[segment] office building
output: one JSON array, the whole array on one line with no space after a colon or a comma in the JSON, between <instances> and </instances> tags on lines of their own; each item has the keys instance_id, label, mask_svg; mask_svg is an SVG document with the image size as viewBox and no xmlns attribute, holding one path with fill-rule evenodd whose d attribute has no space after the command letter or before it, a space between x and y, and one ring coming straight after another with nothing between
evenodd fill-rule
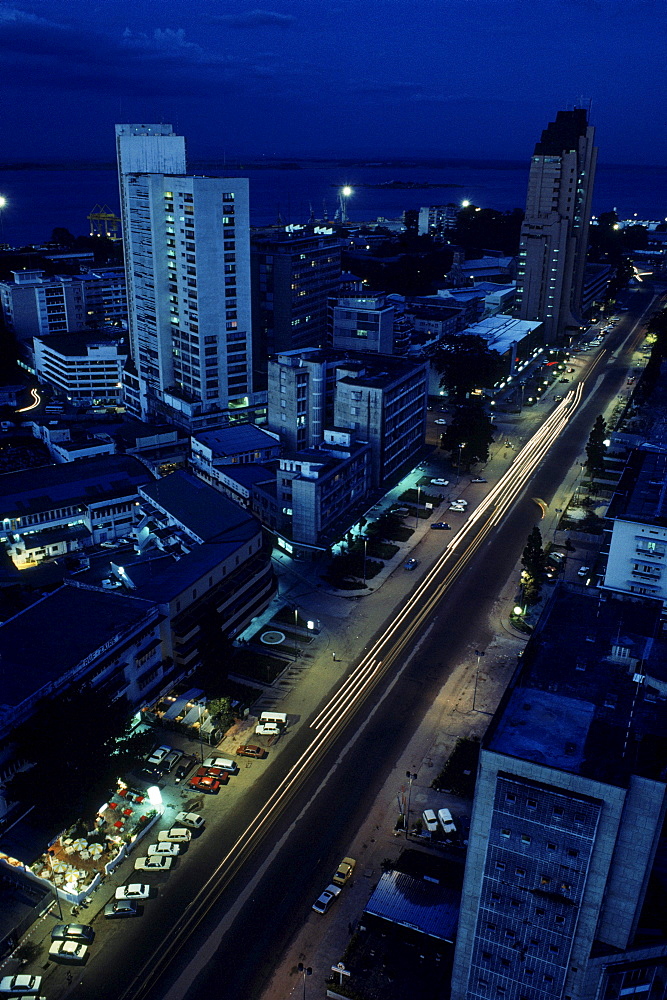
<instances>
[{"instance_id":1,"label":"office building","mask_svg":"<svg viewBox=\"0 0 667 1000\"><path fill-rule=\"evenodd\" d=\"M6 327L16 340L30 349L32 338L80 331L92 326L125 325L127 318L127 306L124 273L116 268L102 268L77 275L46 276L44 269L12 271L13 280L0 282L0 302Z\"/></svg>"},{"instance_id":2,"label":"office building","mask_svg":"<svg viewBox=\"0 0 667 1000\"><path fill-rule=\"evenodd\" d=\"M125 335L111 332L99 333L86 331L82 332L34 338L34 363L37 376L41 381L52 385L74 405L117 405L122 401L121 384L122 372L128 356Z\"/></svg>"},{"instance_id":3,"label":"office building","mask_svg":"<svg viewBox=\"0 0 667 1000\"><path fill-rule=\"evenodd\" d=\"M390 482L410 463L424 442L427 380L425 363L392 356L314 349L309 351L284 352L269 362L268 428L281 437L286 453L320 446L326 428L351 430L356 440L371 444L372 484L377 486Z\"/></svg>"},{"instance_id":4,"label":"office building","mask_svg":"<svg viewBox=\"0 0 667 1000\"><path fill-rule=\"evenodd\" d=\"M256 372L266 385L266 358L279 352L325 346L327 330L327 305L329 297L338 292L341 276L341 244L331 229L314 228L308 231L298 227L255 230L251 237L251 247L253 330Z\"/></svg>"},{"instance_id":5,"label":"office building","mask_svg":"<svg viewBox=\"0 0 667 1000\"><path fill-rule=\"evenodd\" d=\"M419 209L418 222L418 234L441 238L446 233L456 228L460 205L450 203L445 205L423 206Z\"/></svg>"},{"instance_id":6,"label":"office building","mask_svg":"<svg viewBox=\"0 0 667 1000\"><path fill-rule=\"evenodd\" d=\"M395 308L393 304L389 304L384 293L367 293L369 294L335 298L329 299L329 343L337 350L365 351L390 355L394 353L394 330Z\"/></svg>"},{"instance_id":7,"label":"office building","mask_svg":"<svg viewBox=\"0 0 667 1000\"><path fill-rule=\"evenodd\" d=\"M124 386L127 409L141 418L158 415L189 430L221 425L235 419L247 419L252 397L248 180L186 176L184 140L167 125L117 125L116 130L128 297L131 364L125 371Z\"/></svg>"},{"instance_id":8,"label":"office building","mask_svg":"<svg viewBox=\"0 0 667 1000\"><path fill-rule=\"evenodd\" d=\"M594 130L584 109L558 112L555 122L551 122L536 145L530 168L525 216L521 231L517 281L517 314L521 319L542 321L544 325L545 344L567 343L582 325L581 310L589 226L597 153L594 143Z\"/></svg>"},{"instance_id":9,"label":"office building","mask_svg":"<svg viewBox=\"0 0 667 1000\"><path fill-rule=\"evenodd\" d=\"M667 939L665 935L662 832L667 806L667 747L664 718L667 647L658 606L600 597L576 585L560 585L526 648L519 666L483 740L474 799L451 990L452 1000L567 1000L630 996L664 997L667 968Z\"/></svg>"}]
</instances>

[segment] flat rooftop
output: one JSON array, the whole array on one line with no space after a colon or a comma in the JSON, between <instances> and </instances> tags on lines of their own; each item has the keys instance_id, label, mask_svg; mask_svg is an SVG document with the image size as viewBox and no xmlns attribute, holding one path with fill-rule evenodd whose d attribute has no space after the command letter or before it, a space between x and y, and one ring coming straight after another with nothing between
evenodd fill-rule
<instances>
[{"instance_id":1,"label":"flat rooftop","mask_svg":"<svg viewBox=\"0 0 667 1000\"><path fill-rule=\"evenodd\" d=\"M177 471L159 480L154 480L142 487L141 494L165 511L176 521L205 542L223 542L235 545L255 535L259 526L254 517L219 491L186 471Z\"/></svg>"},{"instance_id":2,"label":"flat rooftop","mask_svg":"<svg viewBox=\"0 0 667 1000\"><path fill-rule=\"evenodd\" d=\"M241 424L215 430L199 432L193 436L196 440L212 450L214 455L227 457L252 450L280 447L280 441L277 436L253 424Z\"/></svg>"},{"instance_id":3,"label":"flat rooftop","mask_svg":"<svg viewBox=\"0 0 667 1000\"><path fill-rule=\"evenodd\" d=\"M83 660L127 629L140 623L154 606L151 602L122 594L68 585L64 585L13 617L0 626L0 655L3 668L3 681L0 693L0 719L28 699L38 695L42 689L55 683Z\"/></svg>"},{"instance_id":4,"label":"flat rooftop","mask_svg":"<svg viewBox=\"0 0 667 1000\"><path fill-rule=\"evenodd\" d=\"M667 452L640 448L633 451L623 471L608 511L608 518L619 518L664 526L667 525Z\"/></svg>"},{"instance_id":5,"label":"flat rooftop","mask_svg":"<svg viewBox=\"0 0 667 1000\"><path fill-rule=\"evenodd\" d=\"M657 696L667 681L667 642L663 636L659 605L628 602L612 597L601 602L597 592L583 592L578 586L558 585L552 602L526 647L515 685L505 696L488 731L484 744L486 749L626 788L632 774L663 781L667 764L667 736L662 699Z\"/></svg>"}]
</instances>

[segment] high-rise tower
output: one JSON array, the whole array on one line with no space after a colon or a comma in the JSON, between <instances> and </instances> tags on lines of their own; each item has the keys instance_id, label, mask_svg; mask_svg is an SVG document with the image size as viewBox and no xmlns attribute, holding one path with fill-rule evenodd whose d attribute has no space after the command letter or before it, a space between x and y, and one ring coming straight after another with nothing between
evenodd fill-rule
<instances>
[{"instance_id":1,"label":"high-rise tower","mask_svg":"<svg viewBox=\"0 0 667 1000\"><path fill-rule=\"evenodd\" d=\"M583 109L558 112L555 122L551 122L536 145L530 169L525 217L521 233L517 288L517 308L520 319L539 320L544 323L545 343L564 343L581 326L580 312L592 195L597 155L593 127L588 124L587 112Z\"/></svg>"},{"instance_id":2,"label":"high-rise tower","mask_svg":"<svg viewBox=\"0 0 667 1000\"><path fill-rule=\"evenodd\" d=\"M130 339L133 366L124 373L125 400L129 411L140 417L161 416L192 429L224 422L232 413L246 411L252 396L251 363L250 270L248 180L186 176L184 140L167 125L116 125L116 131L127 284Z\"/></svg>"}]
</instances>

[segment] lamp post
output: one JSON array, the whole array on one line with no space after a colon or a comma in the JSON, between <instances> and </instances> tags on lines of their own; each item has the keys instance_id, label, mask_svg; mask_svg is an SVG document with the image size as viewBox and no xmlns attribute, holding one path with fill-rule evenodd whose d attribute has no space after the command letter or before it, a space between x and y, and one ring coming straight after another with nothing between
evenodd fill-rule
<instances>
[{"instance_id":1,"label":"lamp post","mask_svg":"<svg viewBox=\"0 0 667 1000\"><path fill-rule=\"evenodd\" d=\"M408 839L409 831L410 805L411 805L411 792L412 782L417 779L417 774L406 770L406 777L409 781L408 801L405 830L406 840Z\"/></svg>"},{"instance_id":2,"label":"lamp post","mask_svg":"<svg viewBox=\"0 0 667 1000\"><path fill-rule=\"evenodd\" d=\"M419 527L418 526L419 520L420 498L421 491L421 487L419 484L417 487L417 506L416 517L415 528Z\"/></svg>"},{"instance_id":3,"label":"lamp post","mask_svg":"<svg viewBox=\"0 0 667 1000\"><path fill-rule=\"evenodd\" d=\"M303 975L303 1000L306 1000L306 978L312 974L312 967L307 967L301 962L299 962L297 967L299 972Z\"/></svg>"},{"instance_id":4,"label":"lamp post","mask_svg":"<svg viewBox=\"0 0 667 1000\"><path fill-rule=\"evenodd\" d=\"M200 753L200 757L202 764L204 760L203 747L202 724L202 717L203 709L201 703L198 703L199 715L199 735Z\"/></svg>"},{"instance_id":5,"label":"lamp post","mask_svg":"<svg viewBox=\"0 0 667 1000\"><path fill-rule=\"evenodd\" d=\"M53 888L59 912L59 918L62 922L63 916L61 902L57 886L54 881L53 864L53 860L52 855L48 849L47 851L47 855Z\"/></svg>"},{"instance_id":6,"label":"lamp post","mask_svg":"<svg viewBox=\"0 0 667 1000\"><path fill-rule=\"evenodd\" d=\"M480 651L476 649L475 654L477 659L474 684L473 703L472 708L473 712L476 711L476 699L478 682L478 678L480 662L481 657L485 655L485 651Z\"/></svg>"},{"instance_id":7,"label":"lamp post","mask_svg":"<svg viewBox=\"0 0 667 1000\"><path fill-rule=\"evenodd\" d=\"M460 471L462 454L462 450L466 445L465 441L458 445L458 451L457 474L457 484L460 478Z\"/></svg>"},{"instance_id":8,"label":"lamp post","mask_svg":"<svg viewBox=\"0 0 667 1000\"><path fill-rule=\"evenodd\" d=\"M367 586L366 571L367 547L367 537L365 536L363 537L364 547L363 570L363 582L365 588Z\"/></svg>"},{"instance_id":9,"label":"lamp post","mask_svg":"<svg viewBox=\"0 0 667 1000\"><path fill-rule=\"evenodd\" d=\"M349 185L345 185L340 189L339 194L340 217L342 223L348 223L347 205L348 199L353 194L353 190Z\"/></svg>"}]
</instances>

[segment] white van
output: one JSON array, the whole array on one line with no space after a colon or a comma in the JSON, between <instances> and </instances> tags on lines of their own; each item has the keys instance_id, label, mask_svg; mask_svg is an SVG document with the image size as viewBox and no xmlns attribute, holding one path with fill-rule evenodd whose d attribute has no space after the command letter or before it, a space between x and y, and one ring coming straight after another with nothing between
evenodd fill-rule
<instances>
[{"instance_id":1,"label":"white van","mask_svg":"<svg viewBox=\"0 0 667 1000\"><path fill-rule=\"evenodd\" d=\"M287 726L288 717L286 713L270 712L263 712L260 716L259 723L274 723L280 726Z\"/></svg>"},{"instance_id":2,"label":"white van","mask_svg":"<svg viewBox=\"0 0 667 1000\"><path fill-rule=\"evenodd\" d=\"M443 808L438 810L438 820L442 829L444 834L449 835L456 834L456 827L451 813L449 809Z\"/></svg>"},{"instance_id":3,"label":"white van","mask_svg":"<svg viewBox=\"0 0 667 1000\"><path fill-rule=\"evenodd\" d=\"M237 762L229 758L217 757L209 757L204 760L202 766L206 768L218 768L229 772L232 774L237 774L239 770Z\"/></svg>"},{"instance_id":4,"label":"white van","mask_svg":"<svg viewBox=\"0 0 667 1000\"><path fill-rule=\"evenodd\" d=\"M167 831L162 831L158 833L158 843L178 843L189 842L191 839L191 832L187 829L183 827L174 827Z\"/></svg>"}]
</instances>

